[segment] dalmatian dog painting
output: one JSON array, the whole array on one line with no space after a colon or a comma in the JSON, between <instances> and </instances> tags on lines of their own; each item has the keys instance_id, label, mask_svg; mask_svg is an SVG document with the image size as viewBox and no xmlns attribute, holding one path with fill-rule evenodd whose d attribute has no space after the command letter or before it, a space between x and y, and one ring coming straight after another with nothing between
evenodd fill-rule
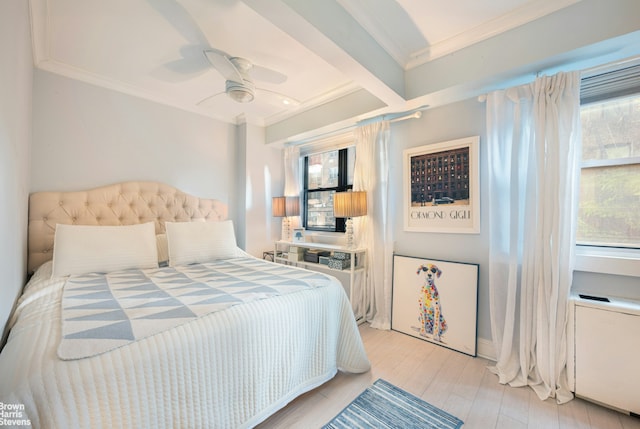
<instances>
[{"instance_id":1,"label":"dalmatian dog painting","mask_svg":"<svg viewBox=\"0 0 640 429\"><path fill-rule=\"evenodd\" d=\"M477 349L477 305L479 270L478 264L440 260L394 254L393 259L392 307L391 318L391 329L434 344L475 356Z\"/></svg>"},{"instance_id":2,"label":"dalmatian dog painting","mask_svg":"<svg viewBox=\"0 0 640 429\"><path fill-rule=\"evenodd\" d=\"M442 271L434 264L428 264L426 265L420 265L417 270L417 275L422 277L418 300L418 316L419 326L414 328L422 336L438 342L444 342L442 337L446 332L448 327L442 311L442 306L440 296L436 284L436 279L442 275Z\"/></svg>"}]
</instances>

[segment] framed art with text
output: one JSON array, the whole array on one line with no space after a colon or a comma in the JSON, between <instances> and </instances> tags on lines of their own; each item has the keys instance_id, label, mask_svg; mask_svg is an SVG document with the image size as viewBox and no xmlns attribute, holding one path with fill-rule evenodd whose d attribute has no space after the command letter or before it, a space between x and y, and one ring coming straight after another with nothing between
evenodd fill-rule
<instances>
[{"instance_id":1,"label":"framed art with text","mask_svg":"<svg viewBox=\"0 0 640 429\"><path fill-rule=\"evenodd\" d=\"M479 136L465 138L407 149L403 152L404 164L403 168L404 196L404 231L452 233L480 233L479 174Z\"/></svg>"},{"instance_id":2,"label":"framed art with text","mask_svg":"<svg viewBox=\"0 0 640 429\"><path fill-rule=\"evenodd\" d=\"M393 271L391 329L476 357L477 345L477 297L479 266L476 264L453 262L393 254Z\"/></svg>"}]
</instances>

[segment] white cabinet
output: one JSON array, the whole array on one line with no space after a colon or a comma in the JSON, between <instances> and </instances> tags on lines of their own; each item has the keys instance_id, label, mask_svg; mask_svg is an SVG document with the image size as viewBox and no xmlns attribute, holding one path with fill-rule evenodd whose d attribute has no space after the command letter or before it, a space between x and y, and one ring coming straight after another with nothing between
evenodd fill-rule
<instances>
[{"instance_id":1,"label":"white cabinet","mask_svg":"<svg viewBox=\"0 0 640 429\"><path fill-rule=\"evenodd\" d=\"M638 358L640 354L640 305L630 301L613 299L609 302L600 302L574 297L575 337L575 394L626 412L640 413L640 372L638 368Z\"/></svg>"},{"instance_id":2,"label":"white cabinet","mask_svg":"<svg viewBox=\"0 0 640 429\"><path fill-rule=\"evenodd\" d=\"M329 274L334 276L340 280L350 300L353 295L354 284L364 278L364 271L366 264L366 249L351 249L340 246L318 243L278 241L275 243L274 262L293 265ZM349 255L349 261L344 269L335 269L318 262L305 261L303 255L306 250L317 251L324 251L333 256L338 252ZM290 250L296 247L300 256L296 257L290 257Z\"/></svg>"}]
</instances>

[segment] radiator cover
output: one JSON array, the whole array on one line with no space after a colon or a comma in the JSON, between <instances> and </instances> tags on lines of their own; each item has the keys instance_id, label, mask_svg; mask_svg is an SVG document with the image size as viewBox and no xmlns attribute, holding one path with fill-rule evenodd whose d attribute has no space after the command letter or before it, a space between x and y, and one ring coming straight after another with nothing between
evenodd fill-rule
<instances>
[{"instance_id":1,"label":"radiator cover","mask_svg":"<svg viewBox=\"0 0 640 429\"><path fill-rule=\"evenodd\" d=\"M575 343L574 353L575 395L629 413L640 414L640 318L640 303L632 301L609 297L610 302L601 302L576 296L572 298L573 308L573 331Z\"/></svg>"}]
</instances>

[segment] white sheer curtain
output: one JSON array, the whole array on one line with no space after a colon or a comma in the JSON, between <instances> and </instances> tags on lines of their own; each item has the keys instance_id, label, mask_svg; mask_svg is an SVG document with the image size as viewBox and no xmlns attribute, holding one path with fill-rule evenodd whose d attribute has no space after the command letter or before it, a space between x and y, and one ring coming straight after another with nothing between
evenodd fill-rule
<instances>
[{"instance_id":1,"label":"white sheer curtain","mask_svg":"<svg viewBox=\"0 0 640 429\"><path fill-rule=\"evenodd\" d=\"M390 134L390 128L388 120L361 126L356 131L356 154L353 190L367 192L367 216L354 218L354 229L356 246L368 249L367 268L363 282L357 282L361 286L353 292L352 303L356 315L361 315L376 329L390 329L392 269L393 237L389 216L389 164L388 149Z\"/></svg>"},{"instance_id":2,"label":"white sheer curtain","mask_svg":"<svg viewBox=\"0 0 640 429\"><path fill-rule=\"evenodd\" d=\"M301 183L302 181L300 163L300 147L295 146L284 147L284 170L285 174L284 181L284 196L294 196L301 197ZM295 228L300 226L300 216L289 217L290 228ZM299 207L303 207L301 203Z\"/></svg>"},{"instance_id":3,"label":"white sheer curtain","mask_svg":"<svg viewBox=\"0 0 640 429\"><path fill-rule=\"evenodd\" d=\"M289 146L284 148L284 161L285 183L284 190L285 196L299 196L301 188L300 184L302 179L300 173L300 148L297 146Z\"/></svg>"},{"instance_id":4,"label":"white sheer curtain","mask_svg":"<svg viewBox=\"0 0 640 429\"><path fill-rule=\"evenodd\" d=\"M579 111L580 73L572 72L537 78L533 83L489 94L487 98L487 126L489 159L490 253L489 280L492 335L498 361L493 369L501 382L516 386L531 386L541 399L555 398L559 404L572 399L566 371L567 343L566 336L568 301L573 272L576 212L579 181L580 132Z\"/></svg>"}]
</instances>

